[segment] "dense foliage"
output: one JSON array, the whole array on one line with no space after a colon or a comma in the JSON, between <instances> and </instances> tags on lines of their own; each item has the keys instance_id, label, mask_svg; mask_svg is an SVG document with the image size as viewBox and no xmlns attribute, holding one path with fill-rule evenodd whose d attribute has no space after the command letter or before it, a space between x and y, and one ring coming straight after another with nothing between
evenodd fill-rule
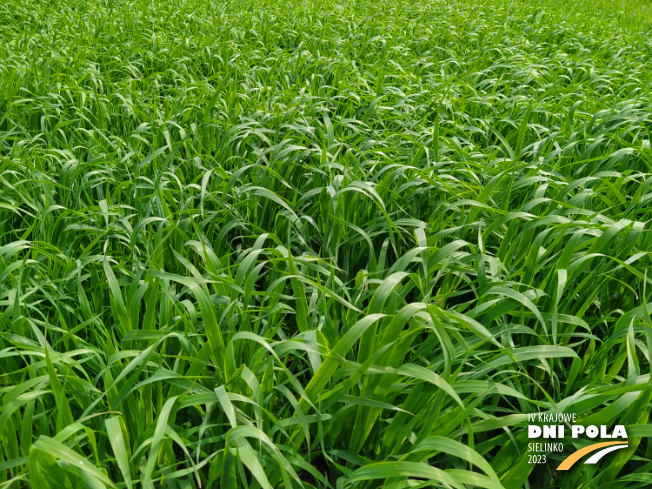
<instances>
[{"instance_id":1,"label":"dense foliage","mask_svg":"<svg viewBox=\"0 0 652 489\"><path fill-rule=\"evenodd\" d=\"M449 487L522 488L632 488L652 485L650 353L652 349L650 254L652 247L652 41L647 33L650 3L530 1L323 0L319 2L262 0L6 0L0 7L0 488L299 488ZM564 453L550 453L548 465L528 464L526 418L532 413L573 412L585 424L627 425L630 445L599 466L580 465L567 473L552 474L559 461L590 440L567 441Z\"/></svg>"}]
</instances>

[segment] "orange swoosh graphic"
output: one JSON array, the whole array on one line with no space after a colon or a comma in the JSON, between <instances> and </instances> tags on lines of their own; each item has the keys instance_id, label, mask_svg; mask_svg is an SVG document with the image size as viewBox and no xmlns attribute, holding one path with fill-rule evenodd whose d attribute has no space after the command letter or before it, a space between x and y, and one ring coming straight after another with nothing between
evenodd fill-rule
<instances>
[{"instance_id":1,"label":"orange swoosh graphic","mask_svg":"<svg viewBox=\"0 0 652 489\"><path fill-rule=\"evenodd\" d=\"M615 441L613 442L605 442L593 444L583 448L575 452L569 456L558 466L556 470L569 470L574 464L576 462L585 455L591 452L601 448L613 445L623 444L627 444L627 442L619 441Z\"/></svg>"}]
</instances>

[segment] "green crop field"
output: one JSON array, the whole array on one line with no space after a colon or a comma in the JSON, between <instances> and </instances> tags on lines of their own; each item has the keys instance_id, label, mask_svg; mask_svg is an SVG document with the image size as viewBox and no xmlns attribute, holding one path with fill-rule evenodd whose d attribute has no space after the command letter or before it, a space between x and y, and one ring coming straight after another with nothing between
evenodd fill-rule
<instances>
[{"instance_id":1,"label":"green crop field","mask_svg":"<svg viewBox=\"0 0 652 489\"><path fill-rule=\"evenodd\" d=\"M652 316L652 2L635 0L166 0L4 0L0 5L0 488L241 489L502 488L627 489L652 487L651 378ZM594 464L582 460L566 471L556 469L571 453L605 438L570 437L571 424L626 429L628 445ZM531 414L574 415L563 439L530 438ZM563 450L531 451L531 443L563 442Z\"/></svg>"}]
</instances>

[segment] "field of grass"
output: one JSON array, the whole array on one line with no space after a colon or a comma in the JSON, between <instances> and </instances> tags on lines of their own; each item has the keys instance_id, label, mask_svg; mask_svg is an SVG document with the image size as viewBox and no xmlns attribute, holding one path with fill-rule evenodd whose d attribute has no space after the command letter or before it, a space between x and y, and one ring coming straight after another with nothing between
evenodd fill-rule
<instances>
[{"instance_id":1,"label":"field of grass","mask_svg":"<svg viewBox=\"0 0 652 489\"><path fill-rule=\"evenodd\" d=\"M0 489L388 488L652 488L651 362L652 342L652 3L635 1L427 0L7 0L0 4ZM548 453L549 464L528 463L527 414L573 412L584 425L626 425L630 444L596 465L578 465L566 473L553 471L560 461L592 440L566 440L564 453Z\"/></svg>"}]
</instances>

